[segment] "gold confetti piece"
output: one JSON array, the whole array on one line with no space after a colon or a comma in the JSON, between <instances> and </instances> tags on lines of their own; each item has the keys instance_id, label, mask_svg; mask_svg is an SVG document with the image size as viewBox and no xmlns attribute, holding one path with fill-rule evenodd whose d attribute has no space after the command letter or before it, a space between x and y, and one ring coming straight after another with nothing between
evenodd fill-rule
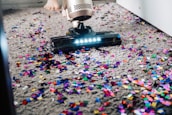
<instances>
[{"instance_id":1,"label":"gold confetti piece","mask_svg":"<svg viewBox=\"0 0 172 115\"><path fill-rule=\"evenodd\" d=\"M157 104L156 102L152 102L151 106L155 108Z\"/></svg>"},{"instance_id":2,"label":"gold confetti piece","mask_svg":"<svg viewBox=\"0 0 172 115\"><path fill-rule=\"evenodd\" d=\"M43 99L41 95L40 97L36 98L39 100L42 100Z\"/></svg>"},{"instance_id":3,"label":"gold confetti piece","mask_svg":"<svg viewBox=\"0 0 172 115\"><path fill-rule=\"evenodd\" d=\"M30 91L35 92L37 90L34 88Z\"/></svg>"}]
</instances>

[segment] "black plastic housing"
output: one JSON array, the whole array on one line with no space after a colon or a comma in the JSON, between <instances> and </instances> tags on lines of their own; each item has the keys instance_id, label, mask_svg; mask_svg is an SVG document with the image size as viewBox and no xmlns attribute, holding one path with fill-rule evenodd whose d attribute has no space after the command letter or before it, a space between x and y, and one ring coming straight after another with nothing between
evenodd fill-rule
<instances>
[{"instance_id":1,"label":"black plastic housing","mask_svg":"<svg viewBox=\"0 0 172 115\"><path fill-rule=\"evenodd\" d=\"M59 51L68 52L83 48L84 47L88 48L95 47L95 48L107 46L120 45L122 43L120 35L113 32L99 32L90 34L86 35L88 34L81 36L83 35L75 36L76 37L70 36L66 36L52 37L51 40L51 46L52 50L54 53L58 53ZM101 39L101 41L99 42L85 43L75 44L75 42L78 38L79 41L79 39L83 39L96 38L96 37L100 37Z\"/></svg>"}]
</instances>

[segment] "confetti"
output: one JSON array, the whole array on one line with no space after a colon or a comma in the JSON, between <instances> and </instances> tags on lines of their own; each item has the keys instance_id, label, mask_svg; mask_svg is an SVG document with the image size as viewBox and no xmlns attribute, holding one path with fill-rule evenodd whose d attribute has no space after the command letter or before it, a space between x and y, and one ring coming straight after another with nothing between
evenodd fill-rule
<instances>
[{"instance_id":1,"label":"confetti","mask_svg":"<svg viewBox=\"0 0 172 115\"><path fill-rule=\"evenodd\" d=\"M9 62L12 79L12 88L14 92L14 105L16 106L18 114L33 114L28 112L33 108L34 114L47 114L72 115L84 115L86 110L88 115L89 114L107 115L110 110L113 115L119 114L124 115L130 114L145 115L166 114L166 108L171 106L171 102L172 96L171 92L172 88L171 84L172 78L172 61L171 38L145 22L136 16L121 7L115 3L107 3L94 6L94 17L86 23L97 31L114 31L119 32L121 35L123 43L121 46L113 46L98 48L88 48L84 47L68 54L66 54L62 51L60 51L55 54L51 51L50 36L66 35L66 30L70 28L70 22L63 20L59 13L49 12L32 8L19 12L8 14L4 16L4 23L6 30L9 49ZM160 104L162 108L158 108ZM39 110L45 110L43 112Z\"/></svg>"}]
</instances>

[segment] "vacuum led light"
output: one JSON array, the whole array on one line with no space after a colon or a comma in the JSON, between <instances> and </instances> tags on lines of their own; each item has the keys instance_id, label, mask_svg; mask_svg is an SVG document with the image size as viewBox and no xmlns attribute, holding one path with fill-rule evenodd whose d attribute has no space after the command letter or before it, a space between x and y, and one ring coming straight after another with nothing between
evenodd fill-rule
<instances>
[{"instance_id":1,"label":"vacuum led light","mask_svg":"<svg viewBox=\"0 0 172 115\"><path fill-rule=\"evenodd\" d=\"M93 38L89 38L81 39L77 39L73 42L78 45L79 44L87 44L91 43L100 42L101 40L101 38L99 37L95 37Z\"/></svg>"}]
</instances>

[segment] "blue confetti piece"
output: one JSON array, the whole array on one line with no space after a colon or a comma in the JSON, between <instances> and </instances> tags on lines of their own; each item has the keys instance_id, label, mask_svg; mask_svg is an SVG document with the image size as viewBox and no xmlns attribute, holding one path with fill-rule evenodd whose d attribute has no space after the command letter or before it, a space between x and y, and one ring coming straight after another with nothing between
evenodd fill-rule
<instances>
[{"instance_id":1,"label":"blue confetti piece","mask_svg":"<svg viewBox=\"0 0 172 115\"><path fill-rule=\"evenodd\" d=\"M119 86L122 86L122 82L117 82L118 87Z\"/></svg>"},{"instance_id":2,"label":"blue confetti piece","mask_svg":"<svg viewBox=\"0 0 172 115\"><path fill-rule=\"evenodd\" d=\"M79 110L79 106L77 106L73 108L69 108L73 111L78 111Z\"/></svg>"}]
</instances>

